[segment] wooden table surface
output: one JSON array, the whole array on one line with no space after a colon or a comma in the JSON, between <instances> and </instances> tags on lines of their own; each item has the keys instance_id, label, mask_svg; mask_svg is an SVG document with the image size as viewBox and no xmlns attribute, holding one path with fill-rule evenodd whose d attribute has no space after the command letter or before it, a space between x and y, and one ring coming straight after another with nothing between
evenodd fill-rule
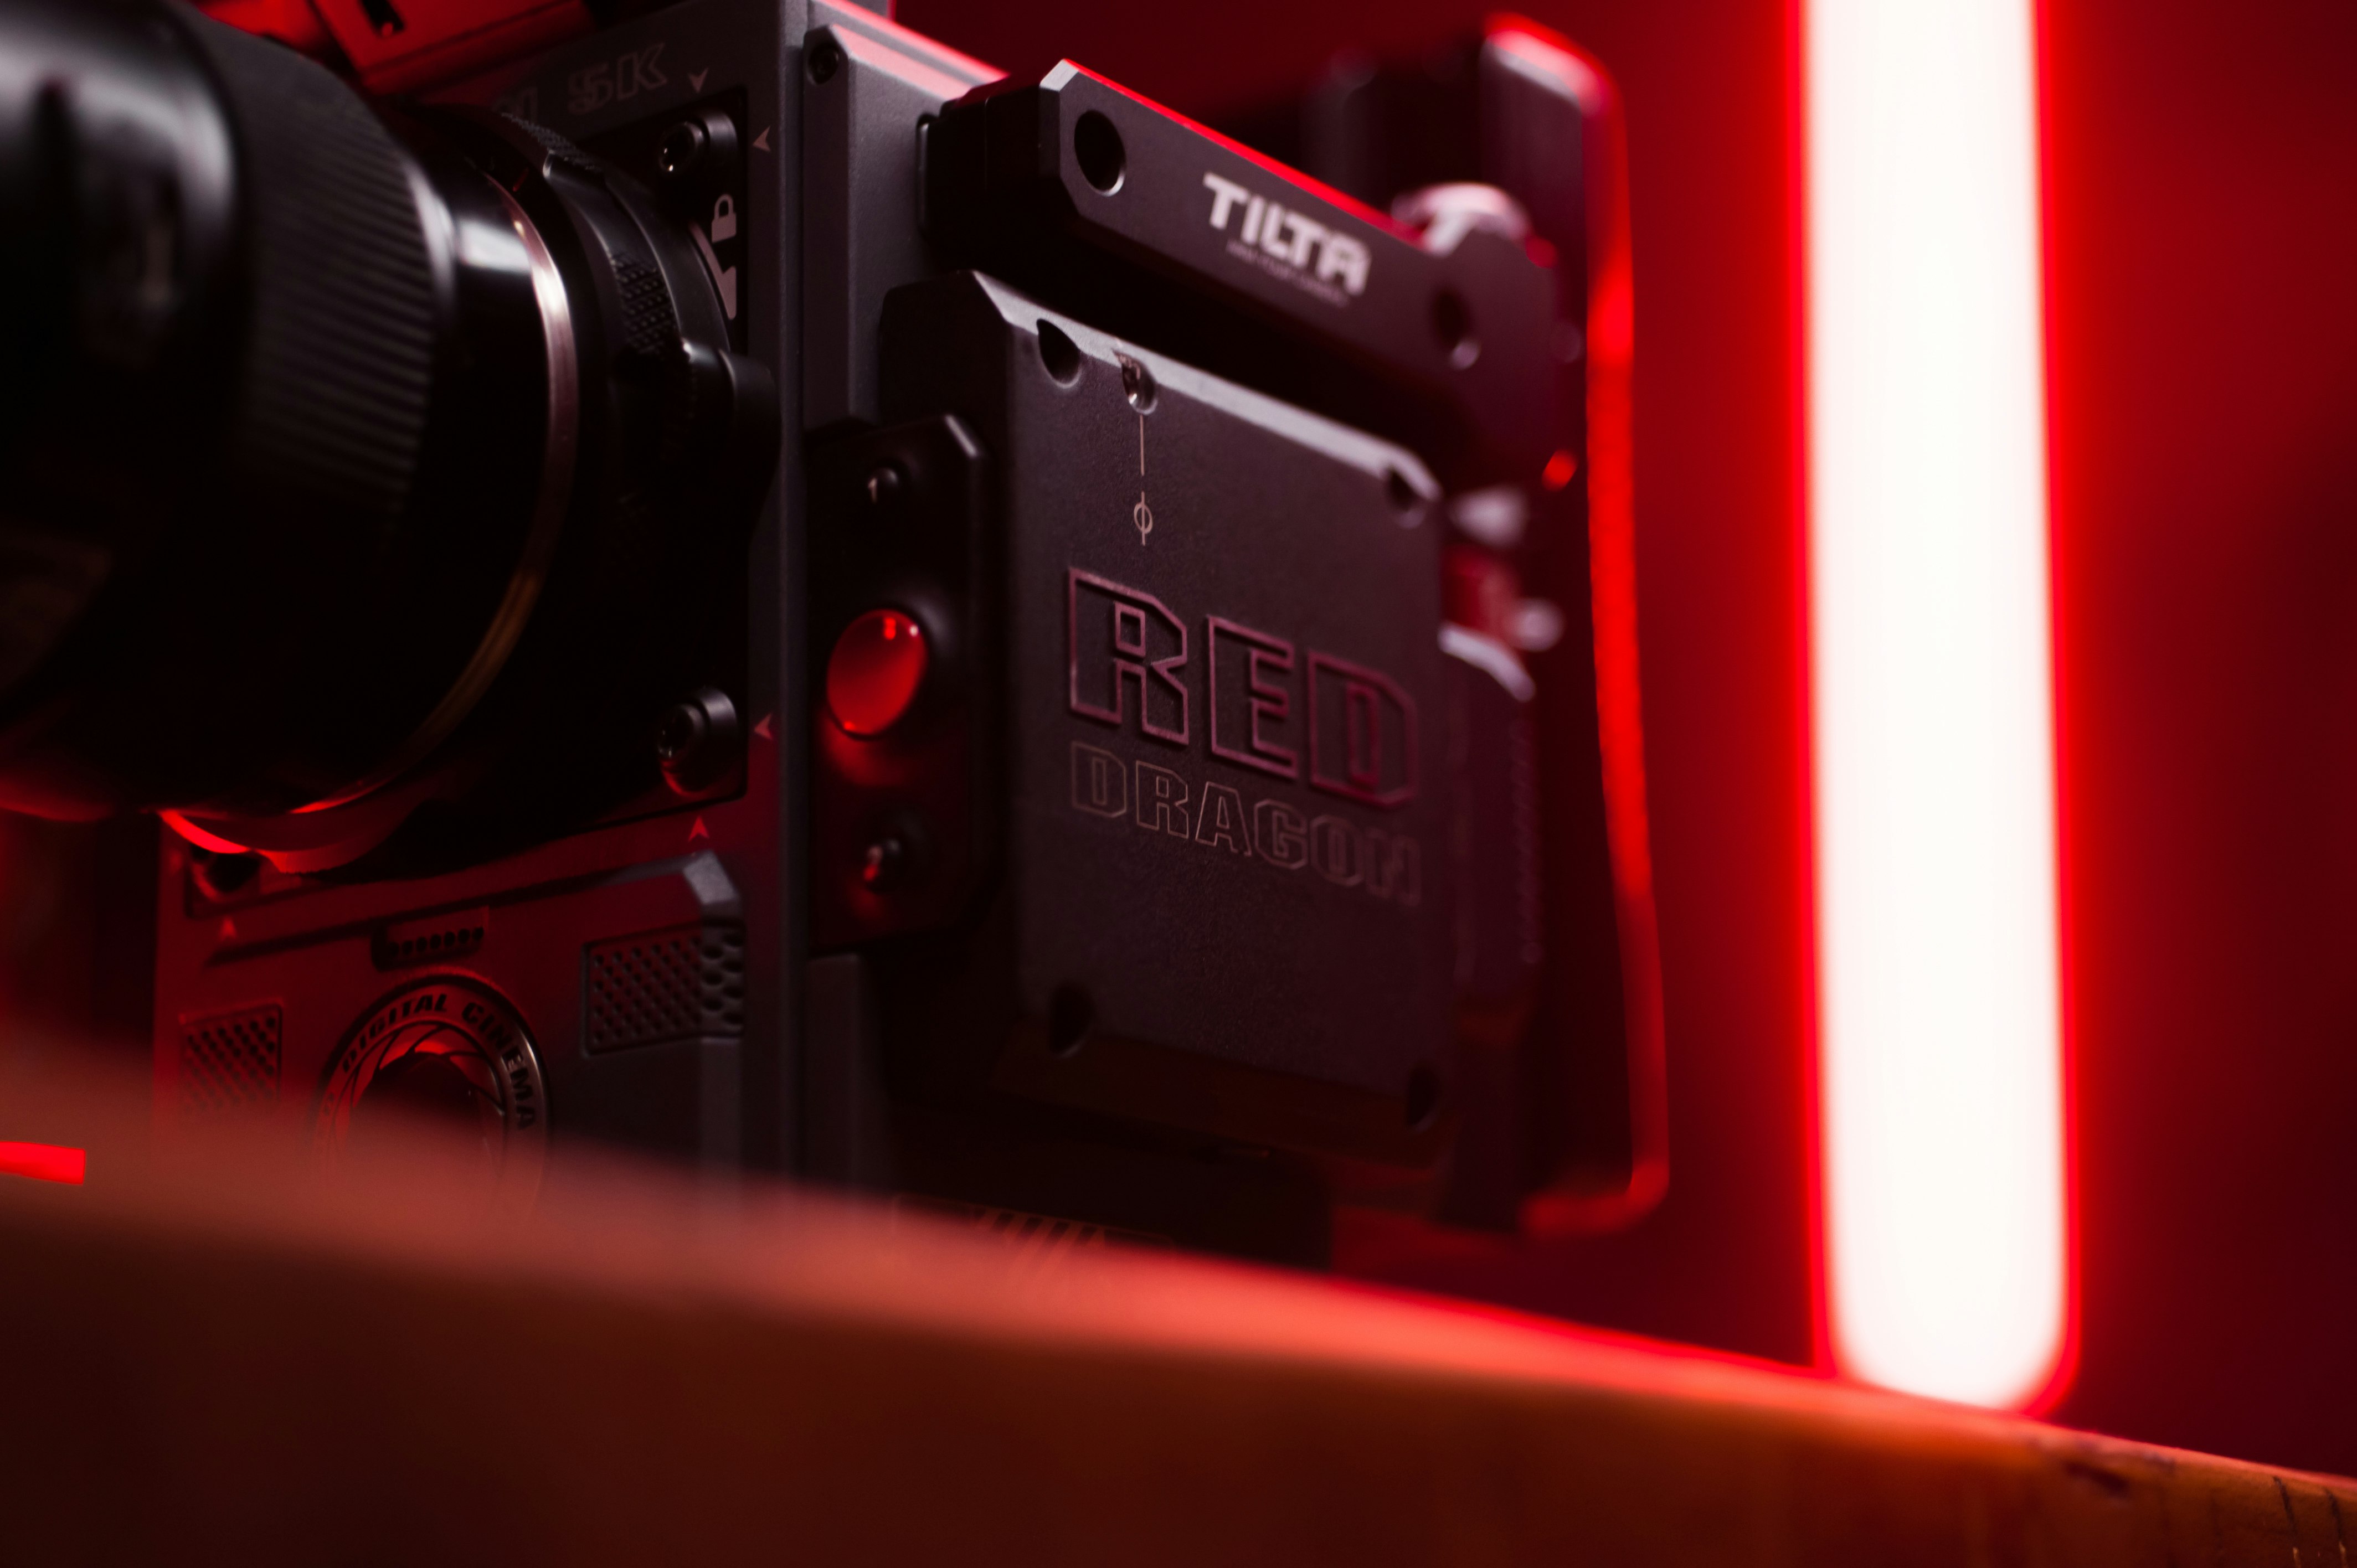
<instances>
[{"instance_id":1,"label":"wooden table surface","mask_svg":"<svg viewBox=\"0 0 2357 1568\"><path fill-rule=\"evenodd\" d=\"M558 1165L528 1220L490 1212L462 1183L407 1171L327 1193L286 1158L238 1150L156 1171L96 1136L86 1187L0 1178L0 1562L14 1563L1325 1563L2224 1564L2346 1568L2357 1484L2155 1449L1496 1313L1161 1253L1009 1243L888 1210L597 1165Z\"/></svg>"}]
</instances>

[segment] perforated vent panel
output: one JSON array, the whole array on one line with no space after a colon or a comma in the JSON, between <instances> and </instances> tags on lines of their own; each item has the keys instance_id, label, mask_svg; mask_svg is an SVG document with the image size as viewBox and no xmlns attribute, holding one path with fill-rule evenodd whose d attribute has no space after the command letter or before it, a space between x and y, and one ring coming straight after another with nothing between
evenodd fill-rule
<instances>
[{"instance_id":1,"label":"perforated vent panel","mask_svg":"<svg viewBox=\"0 0 2357 1568\"><path fill-rule=\"evenodd\" d=\"M206 1114L268 1105L277 1101L280 1086L282 1016L279 1006L268 1004L209 1017L183 1019L179 1079L180 1105L185 1112Z\"/></svg>"},{"instance_id":2,"label":"perforated vent panel","mask_svg":"<svg viewBox=\"0 0 2357 1568\"><path fill-rule=\"evenodd\" d=\"M395 969L408 965L447 961L479 951L486 940L490 912L479 908L388 925L374 933L371 944L372 958L380 969Z\"/></svg>"},{"instance_id":3,"label":"perforated vent panel","mask_svg":"<svg viewBox=\"0 0 2357 1568\"><path fill-rule=\"evenodd\" d=\"M679 1040L739 1037L743 1031L743 939L740 928L689 925L594 944L585 949L585 1046L590 1052L609 1051Z\"/></svg>"}]
</instances>

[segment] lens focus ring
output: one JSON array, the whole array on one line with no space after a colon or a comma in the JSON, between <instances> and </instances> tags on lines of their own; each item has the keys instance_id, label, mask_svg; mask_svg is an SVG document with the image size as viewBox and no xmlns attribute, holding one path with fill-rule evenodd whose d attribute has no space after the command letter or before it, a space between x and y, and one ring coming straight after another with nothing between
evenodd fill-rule
<instances>
[{"instance_id":1,"label":"lens focus ring","mask_svg":"<svg viewBox=\"0 0 2357 1568\"><path fill-rule=\"evenodd\" d=\"M318 507L388 520L400 513L414 475L432 387L436 303L432 269L407 161L384 123L328 71L281 47L227 28L190 30L224 87L250 192L251 318L243 397L230 440L239 469L306 513Z\"/></svg>"}]
</instances>

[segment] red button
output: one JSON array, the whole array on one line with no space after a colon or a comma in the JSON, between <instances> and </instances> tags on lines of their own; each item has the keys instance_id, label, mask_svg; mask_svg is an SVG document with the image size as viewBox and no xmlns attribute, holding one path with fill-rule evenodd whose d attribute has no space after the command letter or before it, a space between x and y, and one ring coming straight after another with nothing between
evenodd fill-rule
<instances>
[{"instance_id":1,"label":"red button","mask_svg":"<svg viewBox=\"0 0 2357 1568\"><path fill-rule=\"evenodd\" d=\"M849 734L864 737L880 735L904 716L914 702L928 667L929 654L920 624L901 611L877 609L859 616L840 635L829 659L826 682L827 703L837 723Z\"/></svg>"}]
</instances>

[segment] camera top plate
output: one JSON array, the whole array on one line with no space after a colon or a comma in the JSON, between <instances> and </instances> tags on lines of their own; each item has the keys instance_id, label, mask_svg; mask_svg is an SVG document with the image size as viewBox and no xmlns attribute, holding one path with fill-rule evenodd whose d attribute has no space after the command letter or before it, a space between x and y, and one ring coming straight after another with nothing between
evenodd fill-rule
<instances>
[{"instance_id":1,"label":"camera top plate","mask_svg":"<svg viewBox=\"0 0 2357 1568\"><path fill-rule=\"evenodd\" d=\"M1060 307L1190 362L1416 447L1453 490L1492 482L1534 482L1554 449L1555 277L1544 249L1476 228L1438 252L1372 209L1067 61L1037 84L990 83L949 104L923 134L920 176L926 231L951 260L1003 276Z\"/></svg>"}]
</instances>

